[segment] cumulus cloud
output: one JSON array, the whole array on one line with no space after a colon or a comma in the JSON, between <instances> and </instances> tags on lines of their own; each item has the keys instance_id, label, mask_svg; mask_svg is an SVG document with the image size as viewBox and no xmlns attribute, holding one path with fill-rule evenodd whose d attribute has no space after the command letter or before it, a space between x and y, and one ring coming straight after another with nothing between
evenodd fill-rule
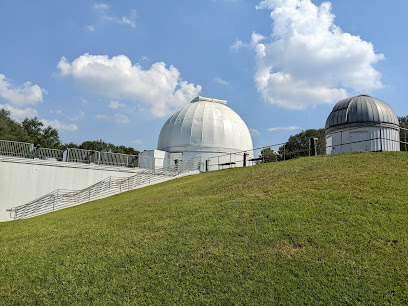
<instances>
[{"instance_id":1,"label":"cumulus cloud","mask_svg":"<svg viewBox=\"0 0 408 306\"><path fill-rule=\"evenodd\" d=\"M253 128L249 128L249 133L250 131L251 136L256 136L260 135L260 132L257 130Z\"/></svg>"},{"instance_id":2,"label":"cumulus cloud","mask_svg":"<svg viewBox=\"0 0 408 306\"><path fill-rule=\"evenodd\" d=\"M113 122L125 124L130 122L129 118L125 115L121 114L105 115L100 114L96 115L96 119L101 120L113 121Z\"/></svg>"},{"instance_id":3,"label":"cumulus cloud","mask_svg":"<svg viewBox=\"0 0 408 306\"><path fill-rule=\"evenodd\" d=\"M32 83L27 81L22 86L17 86L8 81L4 74L0 74L0 97L4 99L10 103L15 106L22 107L29 105L33 105L43 101L43 95L47 92L37 85L32 85Z\"/></svg>"},{"instance_id":4,"label":"cumulus cloud","mask_svg":"<svg viewBox=\"0 0 408 306\"><path fill-rule=\"evenodd\" d=\"M38 114L37 110L30 108L22 108L24 109L14 107L10 105L6 104L4 105L0 104L0 109L4 109L10 112L10 117L15 120L20 121L24 120L26 118L32 118L38 116Z\"/></svg>"},{"instance_id":5,"label":"cumulus cloud","mask_svg":"<svg viewBox=\"0 0 408 306\"><path fill-rule=\"evenodd\" d=\"M244 43L238 39L231 48L249 47L256 51L256 72L254 78L257 89L262 95L265 100L282 107L292 109L302 109L324 103L332 103L348 96L348 91L368 91L382 87L381 75L373 66L385 56L375 53L373 44L363 40L358 36L343 32L334 22L335 16L331 13L331 2L323 2L319 7L308 0L264 0L255 8L271 10L272 33L267 37L253 32L250 43Z\"/></svg>"},{"instance_id":6,"label":"cumulus cloud","mask_svg":"<svg viewBox=\"0 0 408 306\"><path fill-rule=\"evenodd\" d=\"M187 103L201 91L201 86L190 83L181 79L179 70L173 66L167 68L164 62L153 63L149 69L144 69L138 64L132 64L129 58L125 55L121 55L110 58L106 55L91 55L87 53L69 63L63 56L57 66L60 70L61 76L72 76L78 85L85 90L118 101L128 100L137 103L143 103L147 105L154 116L159 117L165 116L170 112Z\"/></svg>"},{"instance_id":7,"label":"cumulus cloud","mask_svg":"<svg viewBox=\"0 0 408 306\"><path fill-rule=\"evenodd\" d=\"M273 127L268 129L268 131L274 132L272 131L286 130L290 131L295 130L301 130L302 128L303 127L295 126L288 126L284 127Z\"/></svg>"},{"instance_id":8,"label":"cumulus cloud","mask_svg":"<svg viewBox=\"0 0 408 306\"><path fill-rule=\"evenodd\" d=\"M44 126L50 126L58 130L74 131L78 130L78 126L74 124L67 124L63 123L58 120L53 120L41 119L40 122L42 122Z\"/></svg>"},{"instance_id":9,"label":"cumulus cloud","mask_svg":"<svg viewBox=\"0 0 408 306\"><path fill-rule=\"evenodd\" d=\"M120 101L115 101L111 100L108 106L109 108L113 109L117 109L126 107L126 105L122 103L118 102Z\"/></svg>"}]
</instances>

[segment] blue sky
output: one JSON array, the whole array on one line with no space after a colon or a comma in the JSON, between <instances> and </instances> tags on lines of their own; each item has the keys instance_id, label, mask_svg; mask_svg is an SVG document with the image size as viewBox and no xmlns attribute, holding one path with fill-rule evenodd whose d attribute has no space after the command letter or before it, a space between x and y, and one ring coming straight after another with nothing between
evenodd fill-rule
<instances>
[{"instance_id":1,"label":"blue sky","mask_svg":"<svg viewBox=\"0 0 408 306\"><path fill-rule=\"evenodd\" d=\"M292 135L304 129L324 127L325 121L335 103L344 97L367 93L388 103L400 117L408 114L406 98L407 76L408 22L404 15L408 10L408 0L383 1L377 0L334 0L330 2L303 0L277 0L255 1L232 0L170 1L32 1L0 0L0 107L10 110L16 119L35 116L58 129L63 142L103 139L118 145L132 146L139 150L156 148L158 135L163 124L170 115L197 95L227 100L229 106L241 116L253 133L254 146L259 147L282 142Z\"/></svg>"}]
</instances>

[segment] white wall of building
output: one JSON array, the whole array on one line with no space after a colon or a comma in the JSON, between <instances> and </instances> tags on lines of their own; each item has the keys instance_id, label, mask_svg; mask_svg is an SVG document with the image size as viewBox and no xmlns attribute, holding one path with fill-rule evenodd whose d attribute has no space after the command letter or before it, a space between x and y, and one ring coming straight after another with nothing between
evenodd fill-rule
<instances>
[{"instance_id":1,"label":"white wall of building","mask_svg":"<svg viewBox=\"0 0 408 306\"><path fill-rule=\"evenodd\" d=\"M218 170L226 168L243 167L244 152L231 153L215 152L186 151L178 153L171 153L159 150L147 150L139 154L139 168L152 169L153 165L157 167L172 167L176 165L176 160L182 161L186 161L191 158L201 157L200 171L202 172L206 171L206 160L209 160L208 166L208 171ZM247 151L246 164L248 167L254 164L248 160L253 159L253 150Z\"/></svg>"},{"instance_id":2,"label":"white wall of building","mask_svg":"<svg viewBox=\"0 0 408 306\"><path fill-rule=\"evenodd\" d=\"M18 158L2 158L0 160L0 221L6 221L10 220L10 213L6 209L25 204L57 189L79 190L90 186L110 176L119 177L127 177L143 170L136 168L114 167L82 164L76 163L53 162L47 161Z\"/></svg>"},{"instance_id":3,"label":"white wall of building","mask_svg":"<svg viewBox=\"0 0 408 306\"><path fill-rule=\"evenodd\" d=\"M399 134L398 130L391 128L375 126L373 127L366 127L347 129L336 130L326 134L326 153L329 154L346 152L371 151L400 151Z\"/></svg>"},{"instance_id":4,"label":"white wall of building","mask_svg":"<svg viewBox=\"0 0 408 306\"><path fill-rule=\"evenodd\" d=\"M244 158L244 152L229 153L217 152L191 152L177 153L182 155L177 158L183 160L187 160L191 158L201 157L201 162L200 171L206 171L206 160L208 160L208 171L212 171L227 168L242 167ZM246 164L248 166L253 164L248 160L253 158L253 151L251 150L246 152L248 154L246 158L247 161ZM172 156L175 153L171 153Z\"/></svg>"}]
</instances>

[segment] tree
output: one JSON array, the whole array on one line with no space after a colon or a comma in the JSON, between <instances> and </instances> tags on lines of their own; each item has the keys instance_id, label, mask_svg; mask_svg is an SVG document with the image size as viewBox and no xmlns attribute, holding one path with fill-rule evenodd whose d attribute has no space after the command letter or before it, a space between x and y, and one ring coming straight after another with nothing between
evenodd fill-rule
<instances>
[{"instance_id":1,"label":"tree","mask_svg":"<svg viewBox=\"0 0 408 306\"><path fill-rule=\"evenodd\" d=\"M43 123L39 121L37 117L35 117L30 119L26 118L22 121L21 125L23 129L28 136L28 141L33 143L36 144L40 144L41 137L42 131Z\"/></svg>"},{"instance_id":2,"label":"tree","mask_svg":"<svg viewBox=\"0 0 408 306\"><path fill-rule=\"evenodd\" d=\"M398 117L400 129L400 142L401 140L400 149L402 151L407 151L408 149L408 144L406 144L404 143L408 141L408 115L404 117Z\"/></svg>"},{"instance_id":3,"label":"tree","mask_svg":"<svg viewBox=\"0 0 408 306\"><path fill-rule=\"evenodd\" d=\"M10 112L6 110L2 109L0 109L0 139L5 140L13 141L26 142L28 141L28 136L26 132L24 131L19 123L15 121L10 118Z\"/></svg>"},{"instance_id":4,"label":"tree","mask_svg":"<svg viewBox=\"0 0 408 306\"><path fill-rule=\"evenodd\" d=\"M301 132L295 135L289 137L288 141L284 145L280 147L278 151L280 160L286 160L309 155L309 138L313 137L318 138L317 145L317 154L322 155L326 154L326 149L325 128L319 129L309 129Z\"/></svg>"},{"instance_id":5,"label":"tree","mask_svg":"<svg viewBox=\"0 0 408 306\"><path fill-rule=\"evenodd\" d=\"M261 160L259 160L258 163L263 163L274 162L278 161L278 153L277 153L269 147L268 147L261 150L261 155L258 157L263 159Z\"/></svg>"},{"instance_id":6,"label":"tree","mask_svg":"<svg viewBox=\"0 0 408 306\"><path fill-rule=\"evenodd\" d=\"M33 143L42 147L47 148L59 149L61 146L61 142L60 142L58 130L49 126L43 128L43 123L36 117L30 119L26 118L22 121L21 125L24 132L29 136L27 141Z\"/></svg>"},{"instance_id":7,"label":"tree","mask_svg":"<svg viewBox=\"0 0 408 306\"><path fill-rule=\"evenodd\" d=\"M114 145L109 143L104 142L101 138L100 140L90 141L86 141L82 142L79 146L80 149L88 150L101 151L106 152L113 151Z\"/></svg>"},{"instance_id":8,"label":"tree","mask_svg":"<svg viewBox=\"0 0 408 306\"><path fill-rule=\"evenodd\" d=\"M134 155L138 155L139 153L140 152L131 147L126 147L122 145L120 146L116 146L115 148L116 152L126 154Z\"/></svg>"},{"instance_id":9,"label":"tree","mask_svg":"<svg viewBox=\"0 0 408 306\"><path fill-rule=\"evenodd\" d=\"M140 152L131 147L126 147L122 145L120 146L115 146L115 145L111 143L107 143L101 139L100 140L90 141L84 141L80 146L79 144L79 148L86 150L91 150L105 152L109 152L127 154L131 154L138 155L139 153Z\"/></svg>"},{"instance_id":10,"label":"tree","mask_svg":"<svg viewBox=\"0 0 408 306\"><path fill-rule=\"evenodd\" d=\"M55 129L50 126L49 126L42 130L39 143L41 147L50 148L59 148L61 147L61 143L59 137L58 130Z\"/></svg>"}]
</instances>

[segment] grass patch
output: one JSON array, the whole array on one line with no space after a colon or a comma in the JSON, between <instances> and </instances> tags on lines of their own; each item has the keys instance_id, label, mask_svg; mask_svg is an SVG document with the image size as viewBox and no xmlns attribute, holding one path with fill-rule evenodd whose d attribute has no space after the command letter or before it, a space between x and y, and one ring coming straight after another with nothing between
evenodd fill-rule
<instances>
[{"instance_id":1,"label":"grass patch","mask_svg":"<svg viewBox=\"0 0 408 306\"><path fill-rule=\"evenodd\" d=\"M342 154L299 159L244 168L224 170L187 177L136 190L31 219L0 223L0 304L232 304L408 304L408 154L404 152Z\"/></svg>"}]
</instances>

